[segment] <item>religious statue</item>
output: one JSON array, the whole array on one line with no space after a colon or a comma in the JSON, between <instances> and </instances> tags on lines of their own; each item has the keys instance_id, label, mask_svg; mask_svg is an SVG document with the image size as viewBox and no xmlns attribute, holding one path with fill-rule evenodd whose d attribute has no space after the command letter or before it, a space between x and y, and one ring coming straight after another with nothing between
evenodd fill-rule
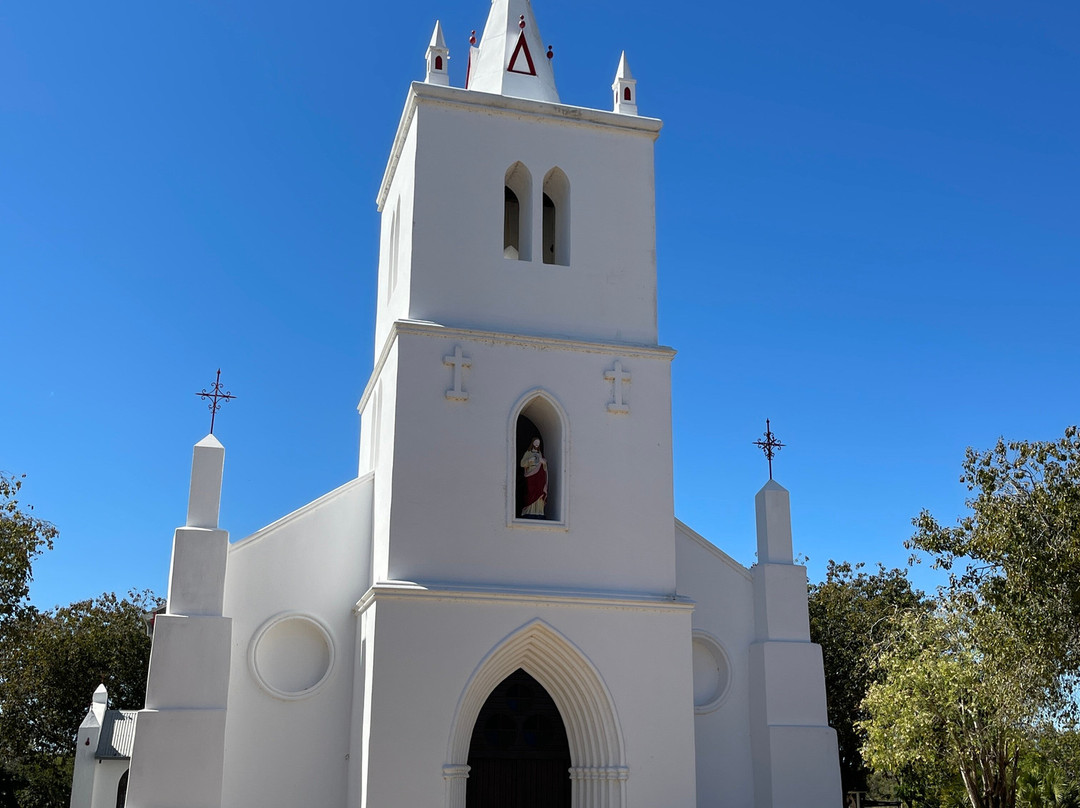
<instances>
[{"instance_id":1,"label":"religious statue","mask_svg":"<svg viewBox=\"0 0 1080 808\"><path fill-rule=\"evenodd\" d=\"M526 490L521 516L531 518L544 518L546 502L548 494L548 485L547 462L540 449L541 442L539 437L535 437L521 459L520 464L524 471Z\"/></svg>"}]
</instances>

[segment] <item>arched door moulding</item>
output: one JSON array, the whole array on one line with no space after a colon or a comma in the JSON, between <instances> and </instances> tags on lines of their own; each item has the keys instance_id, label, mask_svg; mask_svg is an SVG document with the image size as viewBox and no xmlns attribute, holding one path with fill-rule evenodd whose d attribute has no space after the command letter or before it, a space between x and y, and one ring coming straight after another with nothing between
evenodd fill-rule
<instances>
[{"instance_id":1,"label":"arched door moulding","mask_svg":"<svg viewBox=\"0 0 1080 808\"><path fill-rule=\"evenodd\" d=\"M622 735L613 701L597 670L583 653L566 638L545 622L538 619L525 625L499 643L476 668L459 700L452 725L446 764L442 771L446 782L447 808L464 808L468 773L467 762L472 731L481 708L492 691L519 667L539 682L552 697L565 724L570 751L573 808L624 808L624 783L628 776Z\"/></svg>"}]
</instances>

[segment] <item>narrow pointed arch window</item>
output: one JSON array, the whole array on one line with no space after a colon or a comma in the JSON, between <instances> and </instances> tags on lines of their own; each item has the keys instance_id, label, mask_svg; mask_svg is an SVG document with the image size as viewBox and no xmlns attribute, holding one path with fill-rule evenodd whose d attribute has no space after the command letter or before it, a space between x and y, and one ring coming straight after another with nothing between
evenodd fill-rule
<instances>
[{"instance_id":1,"label":"narrow pointed arch window","mask_svg":"<svg viewBox=\"0 0 1080 808\"><path fill-rule=\"evenodd\" d=\"M623 91L623 97L624 101L629 102L632 100L632 94L631 90L629 86L626 86Z\"/></svg>"},{"instance_id":2,"label":"narrow pointed arch window","mask_svg":"<svg viewBox=\"0 0 1080 808\"><path fill-rule=\"evenodd\" d=\"M389 233L388 255L387 300L389 300L396 288L398 280L399 267L401 202L399 198L396 202L391 217Z\"/></svg>"},{"instance_id":3,"label":"narrow pointed arch window","mask_svg":"<svg viewBox=\"0 0 1080 808\"><path fill-rule=\"evenodd\" d=\"M120 778L117 785L116 808L124 808L126 801L129 775L129 771L125 771Z\"/></svg>"},{"instance_id":4,"label":"narrow pointed arch window","mask_svg":"<svg viewBox=\"0 0 1080 808\"><path fill-rule=\"evenodd\" d=\"M531 175L526 167L520 162L516 162L506 171L504 182L503 254L506 259L531 260L531 208L530 204L532 189Z\"/></svg>"},{"instance_id":5,"label":"narrow pointed arch window","mask_svg":"<svg viewBox=\"0 0 1080 808\"><path fill-rule=\"evenodd\" d=\"M542 246L544 263L567 266L570 264L570 184L564 172L556 166L545 177L543 185Z\"/></svg>"},{"instance_id":6,"label":"narrow pointed arch window","mask_svg":"<svg viewBox=\"0 0 1080 808\"><path fill-rule=\"evenodd\" d=\"M443 59L441 55L436 55L435 60L435 70L443 70Z\"/></svg>"}]
</instances>

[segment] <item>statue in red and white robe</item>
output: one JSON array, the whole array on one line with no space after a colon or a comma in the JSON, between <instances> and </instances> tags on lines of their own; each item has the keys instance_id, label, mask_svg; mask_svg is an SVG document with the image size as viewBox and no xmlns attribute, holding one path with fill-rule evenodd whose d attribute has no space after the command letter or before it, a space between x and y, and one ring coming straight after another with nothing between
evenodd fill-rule
<instances>
[{"instance_id":1,"label":"statue in red and white robe","mask_svg":"<svg viewBox=\"0 0 1080 808\"><path fill-rule=\"evenodd\" d=\"M540 449L540 438L534 438L531 444L522 457L520 464L524 471L526 490L523 507L520 516L525 517L543 517L545 513L546 500L548 495L548 485L547 462Z\"/></svg>"}]
</instances>

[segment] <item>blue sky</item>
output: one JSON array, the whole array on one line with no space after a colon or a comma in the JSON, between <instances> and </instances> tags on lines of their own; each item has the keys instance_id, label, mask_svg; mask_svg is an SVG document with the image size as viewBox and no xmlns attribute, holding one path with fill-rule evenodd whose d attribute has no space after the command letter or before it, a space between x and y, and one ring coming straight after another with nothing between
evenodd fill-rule
<instances>
[{"instance_id":1,"label":"blue sky","mask_svg":"<svg viewBox=\"0 0 1080 808\"><path fill-rule=\"evenodd\" d=\"M959 468L965 446L989 447L997 437L1054 439L1078 416L1077 270L1080 265L1080 43L1080 5L1068 2L961 0L650 4L533 0L564 103L609 109L611 78L624 47L638 81L640 111L666 122L656 149L661 341L680 351L673 364L677 515L745 564L754 561L753 496L768 474L754 446L768 416L785 447L776 460L776 478L792 491L795 542L816 581L829 558L902 565L911 518L924 506L948 521L963 510ZM222 522L239 539L354 476L359 431L355 408L371 367L378 216L373 203L409 81L423 78L423 52L437 17L447 32L453 84L462 84L469 31L484 26L486 0L388 4L254 0L129 3L9 3L0 6L0 296L5 350L0 415L0 469L28 475L23 498L62 530L56 549L38 562L32 597L42 607L131 587L165 590L172 529L183 521L192 444L206 433L209 414L195 396L221 366L226 386L239 396L220 415L216 433L228 448Z\"/></svg>"}]
</instances>

